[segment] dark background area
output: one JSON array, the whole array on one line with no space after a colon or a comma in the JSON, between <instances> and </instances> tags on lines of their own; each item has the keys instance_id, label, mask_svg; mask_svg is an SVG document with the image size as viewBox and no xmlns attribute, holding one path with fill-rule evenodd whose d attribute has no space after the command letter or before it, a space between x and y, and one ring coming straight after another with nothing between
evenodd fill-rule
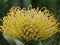
<instances>
[{"instance_id":1,"label":"dark background area","mask_svg":"<svg viewBox=\"0 0 60 45\"><path fill-rule=\"evenodd\" d=\"M0 0L0 19L2 20L3 17L7 15L7 13L12 6L20 6L21 8L24 7L27 9L29 5L31 5L36 8L38 7L42 8L43 7L47 7L48 11L49 9L51 13L53 13L57 20L58 16L60 18L60 4L60 0ZM60 45L60 33L58 32L57 34L50 39L46 40L45 39L44 45L47 41L47 44L49 41L50 45ZM9 45L9 44L3 36L1 31L0 33L0 45ZM0 20L0 25L2 25L2 22ZM59 19L58 18L58 22L60 22L60 19ZM53 37L53 41L52 39ZM51 42L51 40L52 40L52 41Z\"/></svg>"}]
</instances>

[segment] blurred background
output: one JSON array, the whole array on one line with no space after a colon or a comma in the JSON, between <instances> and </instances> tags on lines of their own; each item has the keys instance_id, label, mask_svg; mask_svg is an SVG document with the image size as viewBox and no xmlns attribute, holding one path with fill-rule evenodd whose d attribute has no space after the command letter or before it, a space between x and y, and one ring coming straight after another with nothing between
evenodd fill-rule
<instances>
[{"instance_id":1,"label":"blurred background","mask_svg":"<svg viewBox=\"0 0 60 45\"><path fill-rule=\"evenodd\" d=\"M60 18L60 0L0 0L0 20L1 18L0 23L0 25L2 25L2 21L1 23L2 18L7 15L7 13L12 6L20 6L21 8L25 7L27 9L29 5L32 5L33 8L35 8L39 7L41 9L43 7L47 7L48 11L49 9L51 13L53 13L56 19L59 18ZM42 41L43 43L43 45L60 45L60 33L59 32L55 34L57 35L55 35L49 39ZM3 36L1 31L0 33L0 45L9 45L9 44ZM58 22L60 22L60 19L58 19ZM60 27L60 26L59 25L59 27Z\"/></svg>"}]
</instances>

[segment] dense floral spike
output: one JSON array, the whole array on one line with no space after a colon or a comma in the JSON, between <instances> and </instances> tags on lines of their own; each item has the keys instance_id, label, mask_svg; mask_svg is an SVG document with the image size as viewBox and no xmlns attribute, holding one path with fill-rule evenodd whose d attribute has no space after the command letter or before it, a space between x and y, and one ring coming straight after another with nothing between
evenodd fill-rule
<instances>
[{"instance_id":1,"label":"dense floral spike","mask_svg":"<svg viewBox=\"0 0 60 45\"><path fill-rule=\"evenodd\" d=\"M31 41L32 40L37 41L49 38L50 37L58 31L58 26L57 21L52 14L51 15L47 9L38 11L40 9L36 8L38 9L32 8L34 9L30 8L32 7L28 8L27 12L25 8L21 9L20 7L12 7L9 12L9 13L6 14L8 15L3 18L3 26L0 27L3 29L3 33L9 35L14 38L19 39L20 38L24 38L21 40L25 39L27 41Z\"/></svg>"}]
</instances>

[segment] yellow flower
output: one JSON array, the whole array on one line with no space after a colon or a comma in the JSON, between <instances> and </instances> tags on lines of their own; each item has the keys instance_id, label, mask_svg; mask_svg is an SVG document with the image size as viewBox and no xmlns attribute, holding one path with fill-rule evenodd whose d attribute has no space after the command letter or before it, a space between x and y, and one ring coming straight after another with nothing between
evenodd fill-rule
<instances>
[{"instance_id":1,"label":"yellow flower","mask_svg":"<svg viewBox=\"0 0 60 45\"><path fill-rule=\"evenodd\" d=\"M50 37L57 32L58 32L58 25L57 21L52 14L51 15L47 9L46 9L43 11L42 11L37 8L38 9L32 8L34 9L30 8L26 11L26 9L25 8L21 9L20 7L12 7L9 12L9 13L6 14L8 15L3 18L3 25L0 27L3 29L3 33L8 35L14 38L19 39L23 39L21 40L25 39L27 41L32 41L30 40L38 41L49 38ZM38 12L38 10L39 10L39 11Z\"/></svg>"}]
</instances>

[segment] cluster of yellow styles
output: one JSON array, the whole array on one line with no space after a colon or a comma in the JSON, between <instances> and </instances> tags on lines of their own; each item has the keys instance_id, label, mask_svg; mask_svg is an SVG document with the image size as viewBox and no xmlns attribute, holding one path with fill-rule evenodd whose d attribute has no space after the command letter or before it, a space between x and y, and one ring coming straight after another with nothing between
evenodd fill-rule
<instances>
[{"instance_id":1,"label":"cluster of yellow styles","mask_svg":"<svg viewBox=\"0 0 60 45\"><path fill-rule=\"evenodd\" d=\"M6 14L8 15L3 18L3 25L1 27L3 31L3 33L8 35L16 39L19 39L24 38L21 40L25 39L27 41L32 41L30 40L38 41L49 38L50 37L57 32L58 32L58 26L57 21L52 14L51 15L47 9L46 9L42 11L37 8L38 9L32 8L28 8L27 12L25 8L21 9L20 7L12 7L9 12L9 13Z\"/></svg>"}]
</instances>

